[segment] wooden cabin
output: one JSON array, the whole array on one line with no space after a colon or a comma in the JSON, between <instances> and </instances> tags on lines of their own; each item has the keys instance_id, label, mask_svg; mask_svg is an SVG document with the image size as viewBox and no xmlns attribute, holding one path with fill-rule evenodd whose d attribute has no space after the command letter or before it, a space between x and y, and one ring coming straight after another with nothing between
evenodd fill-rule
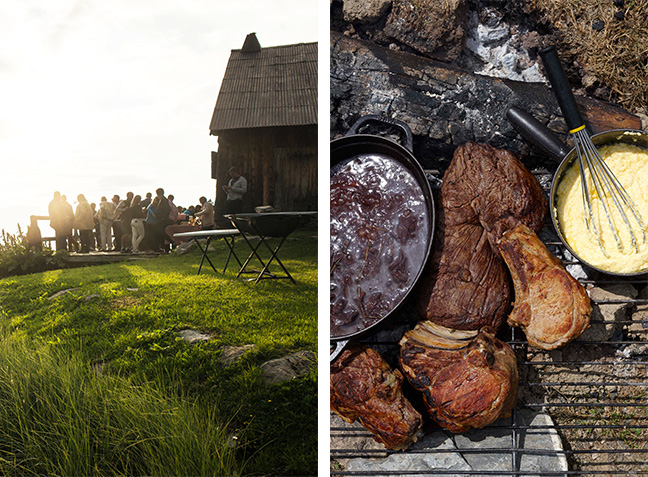
<instances>
[{"instance_id":1,"label":"wooden cabin","mask_svg":"<svg viewBox=\"0 0 648 477\"><path fill-rule=\"evenodd\" d=\"M252 212L257 206L271 206L280 211L317 210L317 43L304 43L262 48L255 34L248 34L241 50L232 50L215 106L210 126L210 134L218 137L218 152L212 152L212 178L216 179L215 213L218 217L224 209L226 195L222 188L230 180L228 168L235 164L248 182L248 190L244 198L244 212Z\"/></svg>"}]
</instances>

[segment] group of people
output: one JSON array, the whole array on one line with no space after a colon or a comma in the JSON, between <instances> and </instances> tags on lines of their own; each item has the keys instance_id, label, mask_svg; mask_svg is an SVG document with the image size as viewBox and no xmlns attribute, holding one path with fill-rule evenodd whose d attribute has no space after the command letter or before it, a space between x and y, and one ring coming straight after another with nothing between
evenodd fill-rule
<instances>
[{"instance_id":1,"label":"group of people","mask_svg":"<svg viewBox=\"0 0 648 477\"><path fill-rule=\"evenodd\" d=\"M176 221L181 211L174 203L174 195L165 196L163 188L157 188L155 198L148 192L144 199L139 195L128 192L125 199L121 199L119 195L114 195L110 201L104 195L98 205L89 203L83 194L78 194L76 210L68 202L66 196L57 191L48 207L51 227L55 230L56 249L87 253L91 250L133 252L147 251L166 252L174 241L165 233L165 228Z\"/></svg>"},{"instance_id":2,"label":"group of people","mask_svg":"<svg viewBox=\"0 0 648 477\"><path fill-rule=\"evenodd\" d=\"M48 207L51 227L55 230L56 249L89 253L90 250L132 252L137 253L141 251L168 252L173 240L166 232L167 226L177 223L180 218L192 218L206 230L216 228L213 204L204 196L199 199L200 204L185 209L174 204L174 196L170 194L166 197L162 188L157 188L155 197L149 192L144 197L128 192L125 199L121 199L119 195L114 195L110 201L104 195L98 205L89 202L82 193L77 196L77 205L75 211L64 195L57 191ZM225 210L226 214L241 212L243 196L247 190L247 182L234 165L229 169L230 181L224 188L227 196ZM29 228L37 230L37 226Z\"/></svg>"}]
</instances>

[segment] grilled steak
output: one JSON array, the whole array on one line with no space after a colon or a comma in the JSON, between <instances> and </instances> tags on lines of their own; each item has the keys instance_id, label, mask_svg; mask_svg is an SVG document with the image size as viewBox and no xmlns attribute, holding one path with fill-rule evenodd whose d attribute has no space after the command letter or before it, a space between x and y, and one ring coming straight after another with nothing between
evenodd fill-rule
<instances>
[{"instance_id":1,"label":"grilled steak","mask_svg":"<svg viewBox=\"0 0 648 477\"><path fill-rule=\"evenodd\" d=\"M503 233L522 222L538 232L542 228L546 211L546 200L537 180L512 153L483 144L468 143L456 149L451 163L445 174L441 192L441 209L438 216L435 250L420 288L417 308L421 317L450 328L465 330L476 330L486 325L498 330L510 305L510 285L506 269L497 249L497 243Z\"/></svg>"},{"instance_id":2,"label":"grilled steak","mask_svg":"<svg viewBox=\"0 0 648 477\"><path fill-rule=\"evenodd\" d=\"M428 412L439 425L455 433L466 431L471 428L481 428L501 417L509 416L517 400L518 374L515 354L509 345L497 339L488 327L478 331L459 331L448 329L428 321L421 321L402 338L400 360L402 368L408 380L415 388L423 393Z\"/></svg>"},{"instance_id":3,"label":"grilled steak","mask_svg":"<svg viewBox=\"0 0 648 477\"><path fill-rule=\"evenodd\" d=\"M578 337L589 326L589 318L592 308L586 291L581 284L567 272L560 261L550 253L534 232L522 224L505 233L499 243L499 249L512 275L515 293L514 307L508 319L508 325L522 327L531 346L547 350L552 350Z\"/></svg>"},{"instance_id":4,"label":"grilled steak","mask_svg":"<svg viewBox=\"0 0 648 477\"><path fill-rule=\"evenodd\" d=\"M376 351L370 348L346 349L331 366L330 377L330 408L348 423L357 419L365 428L373 433L375 440L385 445L388 449L403 450L416 440L421 432L422 422L421 416L403 395L401 387L404 378L398 369L392 369Z\"/></svg>"}]
</instances>

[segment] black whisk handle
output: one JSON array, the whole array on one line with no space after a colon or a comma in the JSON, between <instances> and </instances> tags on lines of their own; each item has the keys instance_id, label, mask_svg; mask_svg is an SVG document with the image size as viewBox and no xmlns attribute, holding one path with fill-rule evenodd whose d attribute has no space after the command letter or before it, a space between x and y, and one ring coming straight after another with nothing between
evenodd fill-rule
<instances>
[{"instance_id":1,"label":"black whisk handle","mask_svg":"<svg viewBox=\"0 0 648 477\"><path fill-rule=\"evenodd\" d=\"M554 46L550 46L543 49L539 52L543 62L547 76L551 85L560 107L569 130L573 133L584 127L584 122L580 114L574 97L561 64Z\"/></svg>"}]
</instances>

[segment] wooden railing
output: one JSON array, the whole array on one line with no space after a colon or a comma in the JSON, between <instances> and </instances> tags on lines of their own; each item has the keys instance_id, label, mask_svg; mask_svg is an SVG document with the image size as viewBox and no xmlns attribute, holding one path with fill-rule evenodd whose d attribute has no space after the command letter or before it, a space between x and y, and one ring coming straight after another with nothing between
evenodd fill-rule
<instances>
[{"instance_id":1,"label":"wooden railing","mask_svg":"<svg viewBox=\"0 0 648 477\"><path fill-rule=\"evenodd\" d=\"M55 242L56 238L57 237L51 236L52 237L47 236L49 237L41 237L41 241L43 245L47 244L49 248L53 248L51 243ZM37 221L45 220L47 221L51 220L49 216L41 216L34 215L30 216L30 222L35 219Z\"/></svg>"}]
</instances>

